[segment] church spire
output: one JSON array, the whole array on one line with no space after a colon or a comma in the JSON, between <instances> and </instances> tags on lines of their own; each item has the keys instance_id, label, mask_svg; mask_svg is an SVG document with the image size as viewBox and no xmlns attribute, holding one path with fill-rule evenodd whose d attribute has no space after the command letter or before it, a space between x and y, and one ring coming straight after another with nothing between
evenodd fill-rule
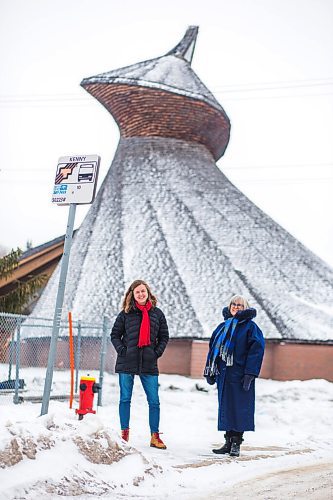
<instances>
[{"instance_id":1,"label":"church spire","mask_svg":"<svg viewBox=\"0 0 333 500\"><path fill-rule=\"evenodd\" d=\"M230 122L226 113L214 96L195 73L191 66L199 26L189 26L181 41L169 52L162 56L110 71L84 79L81 83L82 87L93 96L112 114L120 129L121 137L166 137L199 143L205 146L217 161L223 154L228 144L230 133Z\"/></svg>"},{"instance_id":2,"label":"church spire","mask_svg":"<svg viewBox=\"0 0 333 500\"><path fill-rule=\"evenodd\" d=\"M198 26L189 26L184 36L180 42L170 51L165 55L173 55L181 57L191 64L195 47L197 37L198 33Z\"/></svg>"}]
</instances>

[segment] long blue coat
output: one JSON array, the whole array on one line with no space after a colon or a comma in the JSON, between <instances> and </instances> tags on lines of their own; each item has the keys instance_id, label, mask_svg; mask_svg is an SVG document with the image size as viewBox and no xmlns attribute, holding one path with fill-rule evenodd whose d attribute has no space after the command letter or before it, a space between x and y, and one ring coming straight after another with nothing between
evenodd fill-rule
<instances>
[{"instance_id":1,"label":"long blue coat","mask_svg":"<svg viewBox=\"0 0 333 500\"><path fill-rule=\"evenodd\" d=\"M256 316L256 310L251 308L238 312L235 317L238 321L233 337L235 342L233 354L233 366L228 366L219 356L217 364L219 374L216 377L218 393L218 430L229 431L233 430L240 432L254 430L255 394L255 379L251 384L249 392L243 389L243 379L245 374L258 376L261 368L264 352L265 343L262 332L252 319ZM223 308L223 315L225 320L232 317L228 308ZM210 341L210 348L211 348L215 335L214 331Z\"/></svg>"}]
</instances>

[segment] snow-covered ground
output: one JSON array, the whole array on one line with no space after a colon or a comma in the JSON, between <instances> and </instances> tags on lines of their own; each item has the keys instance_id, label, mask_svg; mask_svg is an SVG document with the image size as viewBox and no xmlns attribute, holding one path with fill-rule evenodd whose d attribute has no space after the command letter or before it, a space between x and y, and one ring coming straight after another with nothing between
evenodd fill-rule
<instances>
[{"instance_id":1,"label":"snow-covered ground","mask_svg":"<svg viewBox=\"0 0 333 500\"><path fill-rule=\"evenodd\" d=\"M255 498L264 499L307 498L319 500L333 498L333 444L331 427L333 398L333 384L323 380L281 382L259 379L257 385L256 433L246 433L239 458L215 456L210 450L223 441L222 433L217 431L217 397L215 387L207 386L204 380L171 375L160 375L161 425L162 438L168 446L167 450L157 450L149 447L148 409L138 377L133 393L130 443L126 445L119 437L117 376L105 374L103 405L95 415L87 415L81 422L66 403L51 401L48 414L40 418L41 403L24 402L18 405L10 403L12 397L0 396L0 499L34 500L39 497L47 500L63 497L71 499L88 499L97 496L109 499L212 499L227 498L240 499ZM22 395L41 393L43 388L43 372L39 369L26 369L23 374L28 388ZM69 372L54 372L56 393L69 393ZM6 367L0 365L1 380L5 379Z\"/></svg>"}]
</instances>

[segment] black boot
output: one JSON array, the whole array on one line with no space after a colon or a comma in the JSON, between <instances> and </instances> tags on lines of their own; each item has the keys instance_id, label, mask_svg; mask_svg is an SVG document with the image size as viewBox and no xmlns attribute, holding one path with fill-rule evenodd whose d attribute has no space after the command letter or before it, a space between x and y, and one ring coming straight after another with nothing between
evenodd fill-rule
<instances>
[{"instance_id":1,"label":"black boot","mask_svg":"<svg viewBox=\"0 0 333 500\"><path fill-rule=\"evenodd\" d=\"M240 455L240 446L243 440L242 438L237 436L233 436L232 438L231 436L231 441L230 456L237 457Z\"/></svg>"},{"instance_id":2,"label":"black boot","mask_svg":"<svg viewBox=\"0 0 333 500\"><path fill-rule=\"evenodd\" d=\"M231 447L231 438L228 434L224 434L225 440L225 444L220 448L211 450L216 454L226 454L230 453Z\"/></svg>"}]
</instances>

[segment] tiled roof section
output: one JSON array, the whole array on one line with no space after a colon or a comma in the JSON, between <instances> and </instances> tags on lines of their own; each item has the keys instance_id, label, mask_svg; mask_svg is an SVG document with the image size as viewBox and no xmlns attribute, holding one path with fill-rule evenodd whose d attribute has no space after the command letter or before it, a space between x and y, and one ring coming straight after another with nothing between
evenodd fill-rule
<instances>
[{"instance_id":1,"label":"tiled roof section","mask_svg":"<svg viewBox=\"0 0 333 500\"><path fill-rule=\"evenodd\" d=\"M195 100L159 89L151 89L148 93L145 87L120 84L109 85L105 84L88 84L85 89L90 93L112 114L118 125L123 137L154 137L158 136L181 139L205 145L215 159L221 158L228 144L230 132L230 123L228 117L203 101Z\"/></svg>"},{"instance_id":2,"label":"tiled roof section","mask_svg":"<svg viewBox=\"0 0 333 500\"><path fill-rule=\"evenodd\" d=\"M151 121L152 136L172 137L178 139L196 141L207 146L216 160L223 154L228 143L230 130L230 123L227 115L222 107L191 68L191 63L198 30L197 26L191 26L181 41L169 52L164 56L135 64L87 78L82 80L81 86L102 103L115 118L121 129L121 133L124 137L135 136L147 136L147 122ZM201 115L201 131L197 130L198 121L193 131L187 123L193 112L197 120L199 109L206 110ZM202 139L212 130L215 137L208 141ZM120 117L119 113L120 99L123 104L123 110ZM220 144L215 143L217 137L223 139ZM183 129L189 129L189 134L184 136ZM173 120L176 124L172 133ZM181 119L185 123L179 127ZM131 120L136 123L130 125ZM141 134L136 132L142 129ZM219 126L221 130L215 131ZM131 132L134 128L135 133ZM212 121L208 120L213 117Z\"/></svg>"},{"instance_id":3,"label":"tiled roof section","mask_svg":"<svg viewBox=\"0 0 333 500\"><path fill-rule=\"evenodd\" d=\"M152 59L87 78L82 80L81 84L85 89L88 84L98 83L138 85L150 88L157 88L203 101L221 112L225 113L223 109L213 95L201 81L195 73L187 61L174 55L167 55L159 58Z\"/></svg>"}]
</instances>

